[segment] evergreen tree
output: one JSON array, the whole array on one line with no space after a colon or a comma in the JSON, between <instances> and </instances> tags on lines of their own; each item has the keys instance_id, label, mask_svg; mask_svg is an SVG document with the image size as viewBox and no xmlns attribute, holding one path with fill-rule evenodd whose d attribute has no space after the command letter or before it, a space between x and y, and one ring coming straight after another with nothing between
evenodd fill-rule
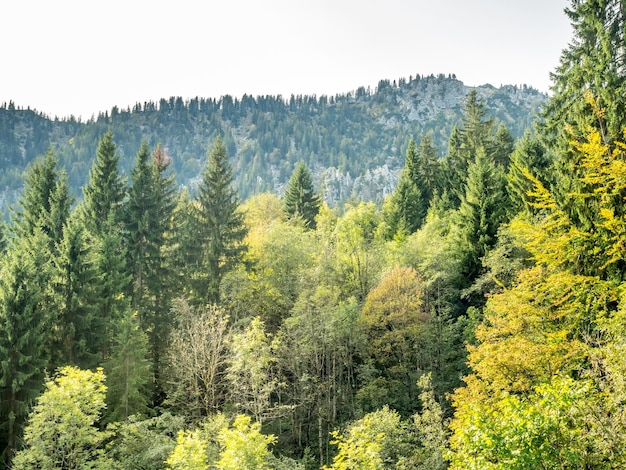
<instances>
[{"instance_id":1,"label":"evergreen tree","mask_svg":"<svg viewBox=\"0 0 626 470\"><path fill-rule=\"evenodd\" d=\"M19 209L12 215L13 223L12 230L16 236L30 236L39 228L48 237L50 252L54 252L55 246L62 239L63 227L69 216L71 205L73 201L70 193L66 175L63 171L58 170L58 159L50 147L44 158L37 159L28 169L24 179L24 191L18 202Z\"/></svg>"},{"instance_id":2,"label":"evergreen tree","mask_svg":"<svg viewBox=\"0 0 626 470\"><path fill-rule=\"evenodd\" d=\"M483 149L478 148L475 159L468 169L468 177L464 195L459 208L459 218L461 239L460 244L463 253L462 272L468 284L472 282L480 272L482 265L482 259L495 244L498 227L503 222L507 207L504 190L504 181L502 173L495 165L492 159L488 157Z\"/></svg>"},{"instance_id":3,"label":"evergreen tree","mask_svg":"<svg viewBox=\"0 0 626 470\"><path fill-rule=\"evenodd\" d=\"M626 37L626 9L623 0L572 0L569 8L565 10L571 21L574 38L562 53L560 63L551 77L553 81L552 94L545 108L540 125L540 135L554 160L554 174L559 176L552 183L555 188L555 198L581 230L589 230L598 208L591 204L580 204L575 195L587 191L580 178L583 172L580 162L580 154L572 150L570 142L587 134L588 128L597 130L605 143L610 144L617 139L621 140L626 123L626 104L623 98L626 93L626 68L624 64ZM616 195L616 210L622 213L626 212L624 205L624 194ZM572 131L577 131L582 135L572 135Z\"/></svg>"},{"instance_id":4,"label":"evergreen tree","mask_svg":"<svg viewBox=\"0 0 626 470\"><path fill-rule=\"evenodd\" d=\"M97 313L100 301L100 274L98 270L98 252L93 240L80 221L71 220L65 228L64 236L58 246L58 252L53 260L54 270L52 285L55 297L54 306L52 349L52 362L53 366L74 365L86 368L95 367L98 363L98 345L103 341L101 326L97 321Z\"/></svg>"},{"instance_id":5,"label":"evergreen tree","mask_svg":"<svg viewBox=\"0 0 626 470\"><path fill-rule=\"evenodd\" d=\"M148 386L151 380L150 362L148 360L148 340L146 334L141 330L138 317L127 310L124 316L117 324L117 330L112 349L112 358L108 361L106 369L109 386L107 396L107 421L111 422L127 420L129 416L136 414L147 414L149 399Z\"/></svg>"},{"instance_id":6,"label":"evergreen tree","mask_svg":"<svg viewBox=\"0 0 626 470\"><path fill-rule=\"evenodd\" d=\"M384 216L387 227L388 236L392 237L399 232L407 234L415 232L422 224L428 208L428 200L425 194L425 186L422 168L422 162L415 141L411 137L406 151L405 166L401 174L396 188L385 206Z\"/></svg>"},{"instance_id":7,"label":"evergreen tree","mask_svg":"<svg viewBox=\"0 0 626 470\"><path fill-rule=\"evenodd\" d=\"M43 387L44 370L48 363L48 354L47 350L49 329L48 317L43 307L45 296L45 286L48 280L47 240L40 230L36 230L31 237L19 239L3 260L0 278L0 449L4 463L8 464L19 447L25 422L31 406Z\"/></svg>"},{"instance_id":8,"label":"evergreen tree","mask_svg":"<svg viewBox=\"0 0 626 470\"><path fill-rule=\"evenodd\" d=\"M246 231L242 214L239 209L239 199L232 185L233 177L226 150L222 139L218 136L209 152L206 166L202 176L202 181L199 188L197 217L199 241L202 245L202 254L203 272L201 276L199 288L196 294L203 302L215 303L219 302L219 290L221 281L225 273L233 269L235 265L241 261L246 249L244 242Z\"/></svg>"},{"instance_id":9,"label":"evergreen tree","mask_svg":"<svg viewBox=\"0 0 626 470\"><path fill-rule=\"evenodd\" d=\"M110 131L105 133L99 142L96 154L96 159L90 171L88 184L83 188L84 198L83 210L89 229L99 234L117 227L121 217L121 207L126 196L125 183L118 170L119 158L116 154L116 147L113 141L113 135Z\"/></svg>"},{"instance_id":10,"label":"evergreen tree","mask_svg":"<svg viewBox=\"0 0 626 470\"><path fill-rule=\"evenodd\" d=\"M550 162L547 157L545 148L536 136L532 136L530 132L526 132L524 136L518 142L511 156L511 163L506 176L507 180L507 189L514 214L515 213L532 209L529 203L529 193L533 188L532 183L524 173L527 170L535 177L547 184L547 173Z\"/></svg>"},{"instance_id":11,"label":"evergreen tree","mask_svg":"<svg viewBox=\"0 0 626 470\"><path fill-rule=\"evenodd\" d=\"M321 198L315 192L311 175L305 163L301 160L296 166L285 191L283 203L286 215L290 218L301 218L307 228L315 229L315 218L319 211L321 204Z\"/></svg>"}]
</instances>

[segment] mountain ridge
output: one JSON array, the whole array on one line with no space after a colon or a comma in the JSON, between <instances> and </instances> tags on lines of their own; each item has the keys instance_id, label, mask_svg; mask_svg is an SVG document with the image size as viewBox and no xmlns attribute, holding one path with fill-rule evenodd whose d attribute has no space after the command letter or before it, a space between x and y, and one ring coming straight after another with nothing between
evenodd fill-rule
<instances>
[{"instance_id":1,"label":"mountain ridge","mask_svg":"<svg viewBox=\"0 0 626 470\"><path fill-rule=\"evenodd\" d=\"M52 119L34 110L17 108L11 103L0 106L0 186L5 204L13 201L21 186L21 175L25 167L52 145L68 175L71 186L79 197L95 155L98 140L108 129L113 132L120 159L120 170L128 175L136 153L143 138L152 146L160 143L169 150L178 184L194 190L206 158L206 151L212 139L221 134L229 150L237 188L243 199L263 191L281 193L296 163L302 159L311 169L317 186L331 206L350 199L381 201L395 186L408 140L430 132L440 155L444 154L450 132L462 117L463 102L469 90L476 89L489 115L506 126L515 139L530 127L548 96L531 87L510 85L469 87L452 75L417 76L406 79L381 80L375 89L360 87L353 91L332 96L292 95L288 98L277 95L207 98L184 99L177 97L141 103L125 109L114 108L86 121L73 118Z\"/></svg>"}]
</instances>

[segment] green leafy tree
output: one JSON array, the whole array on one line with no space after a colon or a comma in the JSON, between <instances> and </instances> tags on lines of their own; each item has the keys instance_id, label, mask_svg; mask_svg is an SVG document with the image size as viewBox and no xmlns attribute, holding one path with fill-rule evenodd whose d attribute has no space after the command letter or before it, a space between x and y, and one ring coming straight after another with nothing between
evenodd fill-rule
<instances>
[{"instance_id":1,"label":"green leafy tree","mask_svg":"<svg viewBox=\"0 0 626 470\"><path fill-rule=\"evenodd\" d=\"M233 335L230 346L231 354L227 371L227 377L231 384L230 389L231 398L239 410L252 415L257 423L262 424L265 418L272 415L272 411L277 412L276 408L272 406L271 397L278 389L279 383L277 378L275 352L278 344L273 344L265 332L263 322L256 316L242 333Z\"/></svg>"},{"instance_id":2,"label":"green leafy tree","mask_svg":"<svg viewBox=\"0 0 626 470\"><path fill-rule=\"evenodd\" d=\"M0 281L0 440L3 461L8 464L19 447L26 418L35 399L41 391L44 378L44 371L49 359L47 348L49 341L49 318L45 310L46 285L50 274L46 257L47 239L38 229L31 237L18 239L3 259Z\"/></svg>"},{"instance_id":3,"label":"green leafy tree","mask_svg":"<svg viewBox=\"0 0 626 470\"><path fill-rule=\"evenodd\" d=\"M350 424L344 433L335 430L332 434L335 439L332 443L338 446L338 451L333 460L332 467L322 467L327 470L382 470L388 468L405 468L398 465L409 455L412 445L410 436L406 424L402 420L399 413L385 406L378 410L367 414L362 418Z\"/></svg>"},{"instance_id":4,"label":"green leafy tree","mask_svg":"<svg viewBox=\"0 0 626 470\"><path fill-rule=\"evenodd\" d=\"M386 273L379 284L368 295L364 304L360 322L367 340L365 352L367 358L366 367L361 368L361 379L363 383L358 395L365 408L371 410L387 404L407 415L415 411L418 401L417 378L427 367L420 352L423 348L423 331L430 315L424 310L421 280L416 271L411 268L396 267Z\"/></svg>"},{"instance_id":5,"label":"green leafy tree","mask_svg":"<svg viewBox=\"0 0 626 470\"><path fill-rule=\"evenodd\" d=\"M170 470L209 470L209 465L207 455L207 444L202 435L201 430L197 429L193 431L179 431L176 441L176 446L171 454L165 462Z\"/></svg>"},{"instance_id":6,"label":"green leafy tree","mask_svg":"<svg viewBox=\"0 0 626 470\"><path fill-rule=\"evenodd\" d=\"M276 441L273 435L263 435L260 431L260 424L251 421L251 417L244 415L237 415L234 420L232 428L223 429L217 437L222 449L220 453L219 459L216 463L217 470L270 470L269 461L271 456L271 452L268 447Z\"/></svg>"},{"instance_id":7,"label":"green leafy tree","mask_svg":"<svg viewBox=\"0 0 626 470\"><path fill-rule=\"evenodd\" d=\"M61 369L57 377L47 382L45 392L39 397L24 433L25 447L15 456L13 469L27 469L38 468L44 470L63 468L72 469L111 468L112 463L103 456L103 444L109 436L109 432L98 430L97 423L105 406L106 387L104 383L105 377L101 369L93 372L68 366Z\"/></svg>"},{"instance_id":8,"label":"green leafy tree","mask_svg":"<svg viewBox=\"0 0 626 470\"><path fill-rule=\"evenodd\" d=\"M219 291L221 281L225 273L231 270L241 261L246 249L244 242L246 231L243 216L240 210L238 197L232 185L233 176L224 144L218 136L209 152L207 163L203 173L198 195L198 209L197 213L198 237L202 247L202 274L197 293L198 299L204 302L215 303L219 302Z\"/></svg>"},{"instance_id":9,"label":"green leafy tree","mask_svg":"<svg viewBox=\"0 0 626 470\"><path fill-rule=\"evenodd\" d=\"M311 175L305 163L301 160L296 166L286 188L283 200L284 208L287 217L292 218L300 218L308 228L315 229L316 224L315 219L319 211L321 204L321 198L315 192Z\"/></svg>"}]
</instances>

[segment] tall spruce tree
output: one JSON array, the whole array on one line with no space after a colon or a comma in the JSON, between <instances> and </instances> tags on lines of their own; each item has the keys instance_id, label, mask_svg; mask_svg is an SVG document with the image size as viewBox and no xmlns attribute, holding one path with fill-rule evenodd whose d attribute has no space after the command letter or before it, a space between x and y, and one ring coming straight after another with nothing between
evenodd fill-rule
<instances>
[{"instance_id":1,"label":"tall spruce tree","mask_svg":"<svg viewBox=\"0 0 626 470\"><path fill-rule=\"evenodd\" d=\"M127 239L128 264L132 277L131 296L133 309L139 313L139 321L143 329L147 333L155 378L155 394L159 394L160 361L163 355L171 323L169 303L174 291L173 274L165 255L173 251L165 245L173 241L167 235L170 227L175 201L174 175L167 172L170 161L164 149L159 144L150 155L146 141L144 140L136 157L135 165L132 171L128 202L125 207L125 216Z\"/></svg>"},{"instance_id":2,"label":"tall spruce tree","mask_svg":"<svg viewBox=\"0 0 626 470\"><path fill-rule=\"evenodd\" d=\"M311 175L305 163L301 160L296 166L286 188L283 201L285 214L290 218L300 218L308 228L314 229L316 225L315 218L319 211L321 204L321 198L315 192Z\"/></svg>"},{"instance_id":3,"label":"tall spruce tree","mask_svg":"<svg viewBox=\"0 0 626 470\"><path fill-rule=\"evenodd\" d=\"M101 300L100 294L101 280L98 264L97 245L82 223L74 218L65 226L64 235L58 246L57 253L53 260L54 271L51 284L54 294L54 310L52 334L51 360L54 368L66 365L74 365L83 368L92 368L99 364L99 346L103 340L103 331L97 315Z\"/></svg>"},{"instance_id":4,"label":"tall spruce tree","mask_svg":"<svg viewBox=\"0 0 626 470\"><path fill-rule=\"evenodd\" d=\"M119 172L119 157L116 153L116 147L113 141L113 135L110 131L105 133L99 143L96 154L96 159L90 171L89 183L83 188L84 198L81 209L84 224L95 237L99 246L98 266L100 273L100 295L99 310L94 320L99 324L102 333L101 352L103 359L109 356L113 333L113 324L128 307L128 301L125 296L128 292L130 277L127 270L125 246L121 231L122 226L123 206L126 196L126 187L124 179Z\"/></svg>"},{"instance_id":5,"label":"tall spruce tree","mask_svg":"<svg viewBox=\"0 0 626 470\"><path fill-rule=\"evenodd\" d=\"M232 168L229 163L226 148L219 135L208 153L208 160L203 173L201 183L199 188L197 218L202 254L203 272L199 277L199 289L196 294L202 302L218 303L220 286L223 276L242 260L243 255L247 249L244 241L247 231L244 223L243 214L239 209L239 199L233 185Z\"/></svg>"},{"instance_id":6,"label":"tall spruce tree","mask_svg":"<svg viewBox=\"0 0 626 470\"><path fill-rule=\"evenodd\" d=\"M119 172L119 157L116 153L116 146L113 140L113 132L107 131L99 142L96 154L96 159L90 171L88 184L83 188L84 198L83 210L89 229L93 231L98 235L118 226L121 218L121 208L126 196L125 182Z\"/></svg>"},{"instance_id":7,"label":"tall spruce tree","mask_svg":"<svg viewBox=\"0 0 626 470\"><path fill-rule=\"evenodd\" d=\"M468 285L478 276L482 267L482 259L495 244L497 231L505 216L507 208L506 194L504 190L504 178L501 169L497 168L492 158L488 156L482 148L478 148L474 162L468 167L468 177L463 197L459 208L460 240L460 246L463 254L462 273Z\"/></svg>"},{"instance_id":8,"label":"tall spruce tree","mask_svg":"<svg viewBox=\"0 0 626 470\"><path fill-rule=\"evenodd\" d=\"M588 201L583 204L574 196L587 190L579 177L583 174L579 154L573 151L570 142L586 134L589 127L597 130L605 143L610 144L616 139L621 139L626 123L626 102L623 98L626 94L626 6L623 0L572 0L570 7L565 10L571 21L574 38L562 53L560 63L551 77L553 81L552 94L545 108L540 125L540 135L554 161L554 173L559 175L551 182L555 189L555 198L577 226L588 231L592 226L598 207ZM626 194L616 195L615 210L622 214L626 212L624 201ZM571 135L576 131L580 135Z\"/></svg>"},{"instance_id":9,"label":"tall spruce tree","mask_svg":"<svg viewBox=\"0 0 626 470\"><path fill-rule=\"evenodd\" d=\"M49 355L47 349L50 324L48 314L44 306L46 285L48 281L49 273L47 247L48 239L36 228L32 236L17 239L3 260L0 275L0 450L3 462L8 465L20 444L25 422L31 406L43 387L44 371L48 363Z\"/></svg>"},{"instance_id":10,"label":"tall spruce tree","mask_svg":"<svg viewBox=\"0 0 626 470\"><path fill-rule=\"evenodd\" d=\"M66 173L58 169L58 159L51 147L44 157L38 158L29 166L24 179L24 191L18 202L18 210L12 214L12 230L16 236L30 236L39 228L48 238L50 251L54 253L56 244L60 242L63 232L63 227L69 216L73 199L70 193Z\"/></svg>"}]
</instances>

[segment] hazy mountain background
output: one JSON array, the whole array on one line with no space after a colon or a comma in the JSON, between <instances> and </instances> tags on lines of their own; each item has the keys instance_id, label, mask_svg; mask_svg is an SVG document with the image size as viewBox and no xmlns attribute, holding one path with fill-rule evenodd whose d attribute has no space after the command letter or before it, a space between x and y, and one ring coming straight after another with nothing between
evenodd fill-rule
<instances>
[{"instance_id":1,"label":"hazy mountain background","mask_svg":"<svg viewBox=\"0 0 626 470\"><path fill-rule=\"evenodd\" d=\"M375 89L361 87L351 92L329 96L254 96L185 99L178 97L163 98L158 102L137 103L132 109L116 108L85 121L70 117L50 117L29 109L18 109L10 102L0 106L0 205L4 208L14 201L22 186L22 173L29 163L53 147L68 175L70 184L78 197L82 197L81 188L87 181L99 139L108 130L113 131L122 172L128 174L143 138L152 147L159 143L167 149L179 185L188 187L193 192L205 161L208 146L219 133L224 137L234 170L236 186L242 199L266 191L281 194L297 162L303 160L311 170L318 189L331 206L351 199L380 201L395 188L408 140L431 132L433 141L443 156L451 131L461 118L464 99L471 89L453 75L417 76L395 80L381 80ZM548 96L528 86L485 86L475 87L490 116L504 124L514 138L519 138L531 125Z\"/></svg>"}]
</instances>

